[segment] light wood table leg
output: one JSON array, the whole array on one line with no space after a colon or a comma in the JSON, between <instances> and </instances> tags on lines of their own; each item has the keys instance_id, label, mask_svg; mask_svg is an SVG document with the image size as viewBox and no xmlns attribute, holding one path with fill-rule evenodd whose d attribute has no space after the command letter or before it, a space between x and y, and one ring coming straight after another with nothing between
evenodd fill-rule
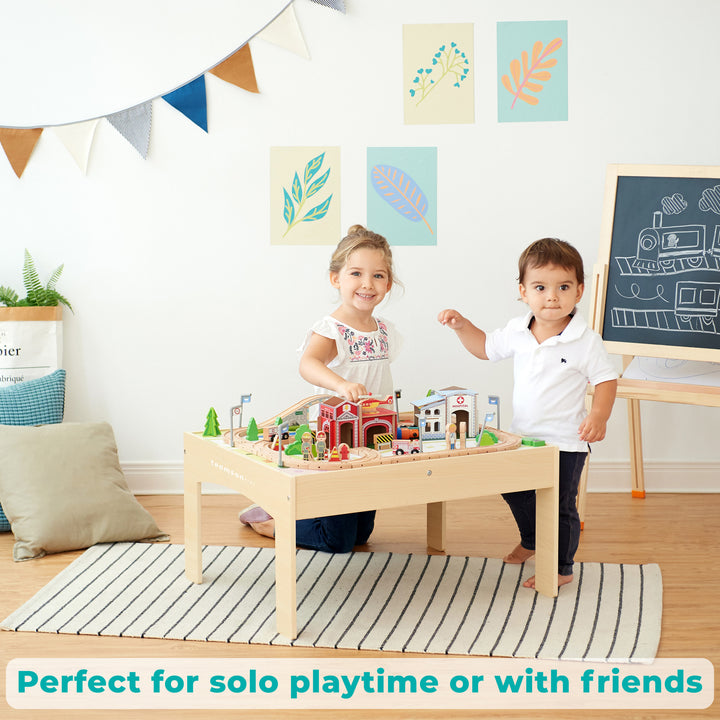
<instances>
[{"instance_id":1,"label":"light wood table leg","mask_svg":"<svg viewBox=\"0 0 720 720\"><path fill-rule=\"evenodd\" d=\"M184 542L185 572L187 579L196 584L202 584L201 517L202 485L192 479L191 474L186 467L184 482Z\"/></svg>"},{"instance_id":2,"label":"light wood table leg","mask_svg":"<svg viewBox=\"0 0 720 720\"><path fill-rule=\"evenodd\" d=\"M296 594L296 531L294 511L275 515L275 560L276 606L277 631L288 639L295 639L297 635Z\"/></svg>"},{"instance_id":3,"label":"light wood table leg","mask_svg":"<svg viewBox=\"0 0 720 720\"><path fill-rule=\"evenodd\" d=\"M427 546L437 550L444 551L446 544L446 502L427 503Z\"/></svg>"},{"instance_id":4,"label":"light wood table leg","mask_svg":"<svg viewBox=\"0 0 720 720\"><path fill-rule=\"evenodd\" d=\"M554 463L552 463L555 480L554 486L547 488L536 489L536 537L535 560L535 587L538 592L549 597L555 597L558 593L558 532L559 518L558 514L559 498L558 484L559 470L558 454L556 452Z\"/></svg>"},{"instance_id":5,"label":"light wood table leg","mask_svg":"<svg viewBox=\"0 0 720 720\"><path fill-rule=\"evenodd\" d=\"M628 399L628 418L630 445L630 452L632 491L632 497L645 498L644 472L642 442L640 407L640 401L636 399Z\"/></svg>"}]
</instances>

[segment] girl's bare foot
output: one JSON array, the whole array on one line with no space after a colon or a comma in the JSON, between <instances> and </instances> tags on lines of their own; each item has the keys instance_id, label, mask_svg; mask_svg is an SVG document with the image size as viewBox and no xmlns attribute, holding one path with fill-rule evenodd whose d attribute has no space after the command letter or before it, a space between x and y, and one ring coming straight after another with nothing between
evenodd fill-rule
<instances>
[{"instance_id":1,"label":"girl's bare foot","mask_svg":"<svg viewBox=\"0 0 720 720\"><path fill-rule=\"evenodd\" d=\"M558 575L558 587L570 583L573 579L573 575ZM535 589L535 576L532 576L523 583L524 587Z\"/></svg>"},{"instance_id":2,"label":"girl's bare foot","mask_svg":"<svg viewBox=\"0 0 720 720\"><path fill-rule=\"evenodd\" d=\"M259 534L267 537L274 538L275 536L275 524L274 519L270 519L265 521L259 522L252 522L248 524L253 530Z\"/></svg>"},{"instance_id":3,"label":"girl's bare foot","mask_svg":"<svg viewBox=\"0 0 720 720\"><path fill-rule=\"evenodd\" d=\"M525 548L519 543L512 551L503 558L503 562L511 564L520 564L531 558L535 554L535 550L529 550Z\"/></svg>"}]
</instances>

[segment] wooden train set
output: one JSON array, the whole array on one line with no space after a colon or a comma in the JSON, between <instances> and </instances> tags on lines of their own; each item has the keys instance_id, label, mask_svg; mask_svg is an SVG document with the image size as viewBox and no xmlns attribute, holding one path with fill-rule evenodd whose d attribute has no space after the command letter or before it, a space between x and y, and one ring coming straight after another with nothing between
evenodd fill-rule
<instances>
[{"instance_id":1,"label":"wooden train set","mask_svg":"<svg viewBox=\"0 0 720 720\"><path fill-rule=\"evenodd\" d=\"M308 470L331 470L391 464L482 453L500 452L517 448L522 444L522 437L491 427L485 427L484 421L477 432L466 433L464 428L477 428L477 393L459 388L448 388L431 394L413 407L415 412L399 414L392 410L392 398L365 398L356 403L326 395L316 395L297 402L271 420L256 424L264 433L256 439L248 439L248 427L224 431L223 436L226 443L243 452L248 452L285 467ZM301 454L287 453L290 442L289 433L281 431L291 423L297 428L308 428L307 410L314 405L320 405L316 432L312 434L312 443L320 439L317 450L311 455L307 445ZM492 439L488 445L484 440L489 435Z\"/></svg>"}]
</instances>

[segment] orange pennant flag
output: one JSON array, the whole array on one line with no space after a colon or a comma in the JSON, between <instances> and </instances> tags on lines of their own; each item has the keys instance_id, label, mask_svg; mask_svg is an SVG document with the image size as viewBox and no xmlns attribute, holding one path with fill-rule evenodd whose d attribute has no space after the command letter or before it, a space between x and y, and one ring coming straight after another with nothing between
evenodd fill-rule
<instances>
[{"instance_id":1,"label":"orange pennant flag","mask_svg":"<svg viewBox=\"0 0 720 720\"><path fill-rule=\"evenodd\" d=\"M22 175L39 137L44 128L21 129L11 128L0 128L0 143L3 147L10 163L18 178Z\"/></svg>"},{"instance_id":2,"label":"orange pennant flag","mask_svg":"<svg viewBox=\"0 0 720 720\"><path fill-rule=\"evenodd\" d=\"M225 81L233 84L251 92L259 93L255 75L253 62L249 45L247 42L234 54L210 70L209 72L215 75Z\"/></svg>"}]
</instances>

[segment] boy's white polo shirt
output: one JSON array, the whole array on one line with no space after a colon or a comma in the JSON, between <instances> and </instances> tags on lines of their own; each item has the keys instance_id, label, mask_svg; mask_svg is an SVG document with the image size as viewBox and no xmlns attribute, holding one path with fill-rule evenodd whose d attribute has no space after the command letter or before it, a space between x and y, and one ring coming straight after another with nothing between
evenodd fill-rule
<instances>
[{"instance_id":1,"label":"boy's white polo shirt","mask_svg":"<svg viewBox=\"0 0 720 720\"><path fill-rule=\"evenodd\" d=\"M583 317L577 311L563 332L539 344L528 328L533 315L530 311L525 316L512 319L505 327L488 334L485 347L488 359L494 362L514 356L513 418L510 430L518 435L536 437L558 446L561 451L584 452L589 446L578 439L578 429L586 415L585 398L588 382L593 385L618 378L618 374L614 368L600 336L588 327Z\"/></svg>"}]
</instances>

